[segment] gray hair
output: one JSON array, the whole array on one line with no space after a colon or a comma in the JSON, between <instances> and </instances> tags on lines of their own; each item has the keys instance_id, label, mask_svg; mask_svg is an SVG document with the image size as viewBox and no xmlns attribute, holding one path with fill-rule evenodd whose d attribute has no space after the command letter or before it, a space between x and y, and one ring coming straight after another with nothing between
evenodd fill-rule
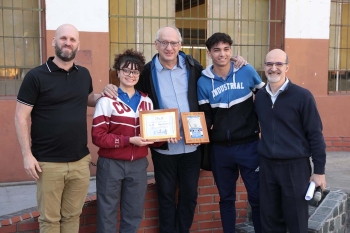
<instances>
[{"instance_id":1,"label":"gray hair","mask_svg":"<svg viewBox=\"0 0 350 233\"><path fill-rule=\"evenodd\" d=\"M167 27L168 27L172 28L177 32L179 37L179 41L182 42L182 37L180 32L178 28L174 26L167 26L165 27L163 27L158 30L156 34L156 40L159 40L159 35L162 30Z\"/></svg>"}]
</instances>

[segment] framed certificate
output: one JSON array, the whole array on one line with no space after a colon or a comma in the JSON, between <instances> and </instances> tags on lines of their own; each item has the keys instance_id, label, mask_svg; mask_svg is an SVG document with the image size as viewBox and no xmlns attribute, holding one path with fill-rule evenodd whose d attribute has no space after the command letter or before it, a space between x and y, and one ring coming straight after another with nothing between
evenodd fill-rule
<instances>
[{"instance_id":1,"label":"framed certificate","mask_svg":"<svg viewBox=\"0 0 350 233\"><path fill-rule=\"evenodd\" d=\"M167 141L168 138L175 138L180 141L180 135L178 115L178 109L160 109L162 110L140 111L139 115L140 123L140 131L141 137L147 139L147 140L156 142L161 141Z\"/></svg>"},{"instance_id":2,"label":"framed certificate","mask_svg":"<svg viewBox=\"0 0 350 233\"><path fill-rule=\"evenodd\" d=\"M185 140L185 144L202 144L209 143L209 137L206 124L204 112L182 112L181 115L183 126Z\"/></svg>"}]
</instances>

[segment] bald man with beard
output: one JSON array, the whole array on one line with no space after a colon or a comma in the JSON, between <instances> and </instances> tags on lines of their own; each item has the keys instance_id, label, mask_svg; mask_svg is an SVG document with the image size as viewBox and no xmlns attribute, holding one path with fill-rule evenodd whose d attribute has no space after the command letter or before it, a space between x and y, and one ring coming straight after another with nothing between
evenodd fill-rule
<instances>
[{"instance_id":1,"label":"bald man with beard","mask_svg":"<svg viewBox=\"0 0 350 233\"><path fill-rule=\"evenodd\" d=\"M47 62L31 70L27 73L19 90L15 115L15 123L17 136L23 157L25 171L37 184L37 203L40 214L39 219L41 233L77 233L79 229L79 219L89 186L90 174L89 165L91 157L87 144L87 129L86 116L87 106L95 106L97 100L101 95L93 93L92 80L89 72L86 68L74 64L74 60L80 44L78 31L73 25L65 24L57 28L51 45L55 48L55 56L49 58Z\"/></svg>"},{"instance_id":2,"label":"bald man with beard","mask_svg":"<svg viewBox=\"0 0 350 233\"><path fill-rule=\"evenodd\" d=\"M258 151L260 155L260 209L262 232L269 233L285 233L287 228L290 233L308 233L308 203L304 198L311 180L324 191L326 184L325 176L326 148L322 132L322 124L315 100L310 91L292 83L286 75L290 67L288 56L285 52L279 49L275 49L266 54L264 70L269 83L258 92L255 99L255 110L259 119L261 130L261 140L258 147ZM313 163L313 172L310 163L310 156Z\"/></svg>"}]
</instances>

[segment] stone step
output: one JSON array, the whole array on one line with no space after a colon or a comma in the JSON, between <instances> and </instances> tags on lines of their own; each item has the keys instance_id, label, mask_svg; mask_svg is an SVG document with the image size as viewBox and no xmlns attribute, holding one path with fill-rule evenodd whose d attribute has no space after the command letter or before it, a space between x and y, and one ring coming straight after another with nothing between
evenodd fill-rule
<instances>
[{"instance_id":1,"label":"stone step","mask_svg":"<svg viewBox=\"0 0 350 233\"><path fill-rule=\"evenodd\" d=\"M335 191L326 190L323 194L322 200L318 203L310 200L309 211L309 219L308 224L309 226L308 233L319 233L350 232L350 194L345 193L340 190L333 190ZM254 228L252 222L242 223L236 224L236 233L255 233ZM250 216L250 213L247 215Z\"/></svg>"}]
</instances>

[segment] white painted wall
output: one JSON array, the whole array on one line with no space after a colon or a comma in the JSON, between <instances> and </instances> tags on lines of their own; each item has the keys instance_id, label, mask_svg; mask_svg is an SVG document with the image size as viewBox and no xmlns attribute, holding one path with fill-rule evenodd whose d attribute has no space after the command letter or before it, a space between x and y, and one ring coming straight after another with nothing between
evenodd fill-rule
<instances>
[{"instance_id":1,"label":"white painted wall","mask_svg":"<svg viewBox=\"0 0 350 233\"><path fill-rule=\"evenodd\" d=\"M74 25L79 31L92 32L108 32L109 29L108 24L109 21L108 16L108 0L46 0L46 30L56 30L59 25L67 23Z\"/></svg>"},{"instance_id":2,"label":"white painted wall","mask_svg":"<svg viewBox=\"0 0 350 233\"><path fill-rule=\"evenodd\" d=\"M329 39L330 10L331 2L330 0L286 0L286 17L285 38L316 39Z\"/></svg>"}]
</instances>

